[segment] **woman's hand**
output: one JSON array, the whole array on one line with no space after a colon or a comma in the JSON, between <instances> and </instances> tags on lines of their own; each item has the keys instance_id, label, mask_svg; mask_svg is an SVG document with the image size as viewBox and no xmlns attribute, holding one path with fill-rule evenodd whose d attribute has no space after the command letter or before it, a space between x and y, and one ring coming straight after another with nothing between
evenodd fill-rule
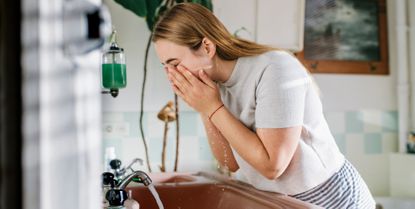
<instances>
[{"instance_id":1,"label":"woman's hand","mask_svg":"<svg viewBox=\"0 0 415 209\"><path fill-rule=\"evenodd\" d=\"M171 68L167 68L168 76L172 86L173 91L178 95L191 107L201 114L208 117L211 114L219 107L223 104L221 100L219 90L217 86L203 70L198 71L200 80L184 67L180 65L175 69Z\"/></svg>"}]
</instances>

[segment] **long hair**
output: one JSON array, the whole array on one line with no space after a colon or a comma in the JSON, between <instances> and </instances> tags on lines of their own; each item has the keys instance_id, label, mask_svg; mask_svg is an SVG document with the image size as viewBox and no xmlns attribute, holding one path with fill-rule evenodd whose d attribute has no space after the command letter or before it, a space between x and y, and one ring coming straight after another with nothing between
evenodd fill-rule
<instances>
[{"instance_id":1,"label":"long hair","mask_svg":"<svg viewBox=\"0 0 415 209\"><path fill-rule=\"evenodd\" d=\"M174 6L164 13L153 29L152 41L155 42L160 39L164 39L180 45L189 47L191 49L196 50L201 46L203 38L207 38L213 42L216 46L216 52L219 57L224 60L234 60L240 57L259 55L266 52L276 50L278 49L239 38L232 35L211 11L201 5L194 3L181 3Z\"/></svg>"},{"instance_id":2,"label":"long hair","mask_svg":"<svg viewBox=\"0 0 415 209\"><path fill-rule=\"evenodd\" d=\"M216 46L216 52L219 57L224 60L235 60L241 57L261 55L260 54L271 51L280 50L280 49L246 40L233 36L211 11L199 4L193 3L179 3L164 13L162 17L158 21L153 29L152 41L155 42L160 39L164 39L180 45L189 47L191 49L196 50L201 46L203 38L209 38ZM305 69L310 76L313 86L319 95L321 96L320 90L307 68Z\"/></svg>"}]
</instances>

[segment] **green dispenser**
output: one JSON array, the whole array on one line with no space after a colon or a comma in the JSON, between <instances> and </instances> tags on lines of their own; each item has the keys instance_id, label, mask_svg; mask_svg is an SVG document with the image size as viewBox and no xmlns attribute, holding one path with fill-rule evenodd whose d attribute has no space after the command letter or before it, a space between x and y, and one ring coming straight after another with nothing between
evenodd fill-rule
<instances>
[{"instance_id":1,"label":"green dispenser","mask_svg":"<svg viewBox=\"0 0 415 209\"><path fill-rule=\"evenodd\" d=\"M104 89L103 93L110 93L115 98L118 94L120 89L126 87L127 83L125 54L123 48L119 47L116 41L116 32L114 29L111 35L109 48L104 51L102 55L102 78L101 82Z\"/></svg>"}]
</instances>

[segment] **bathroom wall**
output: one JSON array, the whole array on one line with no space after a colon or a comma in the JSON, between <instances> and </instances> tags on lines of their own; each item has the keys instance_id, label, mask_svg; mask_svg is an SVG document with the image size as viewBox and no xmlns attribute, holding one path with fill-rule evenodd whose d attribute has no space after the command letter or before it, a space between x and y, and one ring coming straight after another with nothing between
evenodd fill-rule
<instances>
[{"instance_id":1,"label":"bathroom wall","mask_svg":"<svg viewBox=\"0 0 415 209\"><path fill-rule=\"evenodd\" d=\"M346 156L357 168L362 175L372 192L376 196L386 196L390 195L390 153L398 151L398 124L397 103L396 74L397 76L396 63L396 46L395 21L395 6L394 1L387 1L388 33L388 43L390 71L390 75L386 76L352 75L340 75L318 74L314 76L321 89L323 98L322 99L327 119L333 133L341 150Z\"/></svg>"},{"instance_id":2,"label":"bathroom wall","mask_svg":"<svg viewBox=\"0 0 415 209\"><path fill-rule=\"evenodd\" d=\"M389 27L390 75L382 76L356 75L342 75L314 74L321 91L325 114L334 135L341 150L357 168L367 182L374 195L379 196L389 195L389 152L396 152L398 148L397 133L396 76L394 50L395 36L393 26L393 1L388 1L388 23ZM113 23L119 34L119 43L125 50L127 58L127 66L128 80L127 88L121 90L119 96L115 99L107 95L102 96L104 115L104 146L115 146L117 154L126 162L134 157L144 157L143 148L139 132L138 119L140 105L139 101L143 71L143 63L145 48L149 34L144 20L125 10L111 0L104 0L112 14ZM148 75L145 106L144 128L149 146L150 154L153 170L158 171L161 153L163 130L164 124L156 118L156 114L169 100L173 100L173 96L159 61L151 47L149 58ZM181 136L179 171L187 172L203 170L216 170L216 165L210 152L199 116L182 102L181 105ZM167 167L171 171L174 160L174 141L175 127L172 123L170 128L167 154L168 158ZM238 9L245 10L244 14L252 14L251 0L239 2ZM243 16L250 25L256 17ZM228 12L240 13L240 11L233 10Z\"/></svg>"},{"instance_id":3,"label":"bathroom wall","mask_svg":"<svg viewBox=\"0 0 415 209\"><path fill-rule=\"evenodd\" d=\"M118 42L120 46L124 48L127 60L127 88L121 89L119 95L115 99L108 95L103 95L102 99L104 115L103 116L103 123L104 147L114 146L118 157L125 163L136 157L145 158L144 150L139 129L139 116L141 87L143 76L143 68L145 49L150 33L143 18L139 18L130 12L124 9L112 0L104 1L111 11L113 24L118 32ZM167 80L159 60L152 47L149 54L148 73L144 106L145 113L144 116L144 130L147 143L149 147L149 155L151 162L153 171L159 171L160 161L161 157L164 123L157 119L157 113L169 100L173 101L174 97ZM180 101L179 105L181 113L180 117L181 127L179 171L186 172L204 170L216 170L215 163L209 149L199 116L184 103ZM175 144L175 123L171 123L169 129L169 134L167 148L167 170L172 170L174 162ZM147 169L144 165L141 169Z\"/></svg>"}]
</instances>

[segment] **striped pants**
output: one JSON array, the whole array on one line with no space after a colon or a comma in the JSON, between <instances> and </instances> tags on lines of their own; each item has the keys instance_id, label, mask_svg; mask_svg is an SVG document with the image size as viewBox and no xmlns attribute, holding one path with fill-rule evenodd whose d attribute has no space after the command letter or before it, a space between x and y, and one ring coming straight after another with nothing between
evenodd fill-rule
<instances>
[{"instance_id":1,"label":"striped pants","mask_svg":"<svg viewBox=\"0 0 415 209\"><path fill-rule=\"evenodd\" d=\"M342 168L325 182L312 189L296 195L292 195L294 198L320 206L329 209L375 209L375 202L370 192L365 183L357 171L350 162L346 160Z\"/></svg>"}]
</instances>

